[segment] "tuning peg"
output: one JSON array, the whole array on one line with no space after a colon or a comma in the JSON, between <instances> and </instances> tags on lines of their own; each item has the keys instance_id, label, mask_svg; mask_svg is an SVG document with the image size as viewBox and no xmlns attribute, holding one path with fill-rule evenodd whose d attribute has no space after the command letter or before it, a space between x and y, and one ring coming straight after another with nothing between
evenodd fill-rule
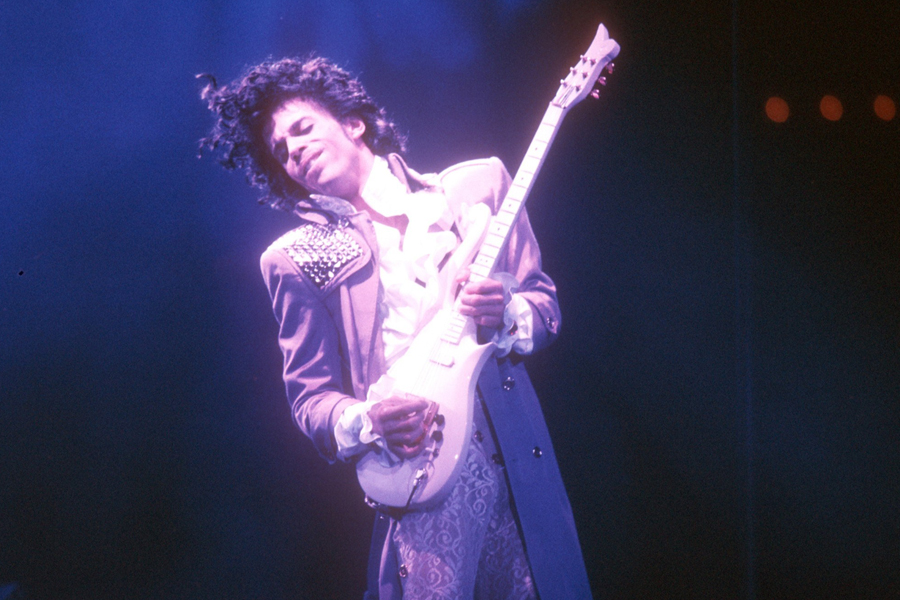
<instances>
[{"instance_id":1,"label":"tuning peg","mask_svg":"<svg viewBox=\"0 0 900 600\"><path fill-rule=\"evenodd\" d=\"M613 64L615 63L610 62L606 67L606 71L611 74L614 72L615 65Z\"/></svg>"},{"instance_id":2,"label":"tuning peg","mask_svg":"<svg viewBox=\"0 0 900 600\"><path fill-rule=\"evenodd\" d=\"M607 85L607 81L606 77L602 76L597 79L597 84L603 86Z\"/></svg>"},{"instance_id":3,"label":"tuning peg","mask_svg":"<svg viewBox=\"0 0 900 600\"><path fill-rule=\"evenodd\" d=\"M599 99L600 97L600 90L596 89L593 89L590 93L589 95L593 98L595 99Z\"/></svg>"}]
</instances>

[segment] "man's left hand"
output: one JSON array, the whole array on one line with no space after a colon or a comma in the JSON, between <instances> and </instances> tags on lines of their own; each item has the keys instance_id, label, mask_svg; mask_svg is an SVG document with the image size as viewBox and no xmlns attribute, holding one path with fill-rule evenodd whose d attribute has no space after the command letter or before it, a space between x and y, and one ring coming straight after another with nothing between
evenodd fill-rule
<instances>
[{"instance_id":1,"label":"man's left hand","mask_svg":"<svg viewBox=\"0 0 900 600\"><path fill-rule=\"evenodd\" d=\"M485 279L479 282L466 284L459 296L460 304L460 313L473 318L476 324L492 329L497 329L503 325L503 316L505 305L503 285L498 281L491 279ZM464 269L459 275L457 279L461 283L467 280L469 275L468 269Z\"/></svg>"}]
</instances>

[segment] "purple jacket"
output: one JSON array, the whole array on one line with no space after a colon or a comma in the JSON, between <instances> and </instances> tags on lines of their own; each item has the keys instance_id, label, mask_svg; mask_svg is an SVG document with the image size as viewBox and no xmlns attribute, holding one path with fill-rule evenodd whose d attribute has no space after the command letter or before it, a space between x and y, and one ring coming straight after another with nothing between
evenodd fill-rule
<instances>
[{"instance_id":1,"label":"purple jacket","mask_svg":"<svg viewBox=\"0 0 900 600\"><path fill-rule=\"evenodd\" d=\"M334 463L337 449L332 430L345 407L365 399L367 388L385 371L378 303L378 249L371 221L365 213L339 216L307 201L296 209L304 224L275 241L262 255L261 266L280 328L279 342L284 355L284 380L294 419L324 458ZM541 410L520 357L513 354L503 359L487 361L478 385L497 435L534 579L542 600L591 598L570 507ZM426 180L407 167L399 156L387 156L392 172L413 192L425 189L444 193L454 220L459 220L463 204L487 203L496 214L510 184L510 176L497 158L464 162ZM532 306L534 317L534 351L547 346L558 335L560 320L555 285L541 269L540 252L524 210L512 231L505 255L498 263L498 270L513 274L520 283L519 292Z\"/></svg>"}]
</instances>

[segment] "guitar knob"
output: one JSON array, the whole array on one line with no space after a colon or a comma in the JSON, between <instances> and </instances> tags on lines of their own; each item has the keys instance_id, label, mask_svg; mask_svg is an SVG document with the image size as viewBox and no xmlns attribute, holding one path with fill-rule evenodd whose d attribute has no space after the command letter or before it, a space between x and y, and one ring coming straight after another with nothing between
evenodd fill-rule
<instances>
[{"instance_id":1,"label":"guitar knob","mask_svg":"<svg viewBox=\"0 0 900 600\"><path fill-rule=\"evenodd\" d=\"M431 437L435 442L440 443L443 441L443 435L442 431L438 430L437 430L433 432L432 431Z\"/></svg>"},{"instance_id":2,"label":"guitar knob","mask_svg":"<svg viewBox=\"0 0 900 600\"><path fill-rule=\"evenodd\" d=\"M445 419L444 415L440 414L436 414L434 418L434 423L439 427L443 427L445 423Z\"/></svg>"}]
</instances>

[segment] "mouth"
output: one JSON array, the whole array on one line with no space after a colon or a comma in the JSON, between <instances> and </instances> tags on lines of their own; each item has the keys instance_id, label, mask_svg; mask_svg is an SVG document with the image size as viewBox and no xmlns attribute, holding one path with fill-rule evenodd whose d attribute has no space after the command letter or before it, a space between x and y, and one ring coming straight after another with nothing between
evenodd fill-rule
<instances>
[{"instance_id":1,"label":"mouth","mask_svg":"<svg viewBox=\"0 0 900 600\"><path fill-rule=\"evenodd\" d=\"M306 157L305 157L300 166L300 173L302 178L305 179L309 173L312 168L314 161L322 154L322 150L319 149L312 152Z\"/></svg>"}]
</instances>

